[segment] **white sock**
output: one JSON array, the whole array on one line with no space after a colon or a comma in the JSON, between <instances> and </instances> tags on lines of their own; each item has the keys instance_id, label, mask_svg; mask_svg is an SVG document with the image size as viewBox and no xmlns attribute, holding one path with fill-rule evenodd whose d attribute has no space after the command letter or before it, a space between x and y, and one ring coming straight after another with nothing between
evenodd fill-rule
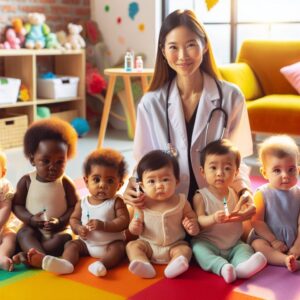
<instances>
[{"instance_id":1,"label":"white sock","mask_svg":"<svg viewBox=\"0 0 300 300\"><path fill-rule=\"evenodd\" d=\"M235 269L233 265L228 263L223 266L221 270L221 275L224 279L226 283L230 283L236 280L236 273Z\"/></svg>"},{"instance_id":2,"label":"white sock","mask_svg":"<svg viewBox=\"0 0 300 300\"><path fill-rule=\"evenodd\" d=\"M156 272L154 268L149 262L145 262L136 260L134 260L130 262L129 267L130 272L131 272L136 275L143 278L151 278L155 277L156 273Z\"/></svg>"},{"instance_id":3,"label":"white sock","mask_svg":"<svg viewBox=\"0 0 300 300\"><path fill-rule=\"evenodd\" d=\"M184 272L188 270L189 266L189 262L188 262L187 258L181 255L173 260L173 261L169 263L169 265L165 268L164 273L167 278L172 278L176 277Z\"/></svg>"},{"instance_id":4,"label":"white sock","mask_svg":"<svg viewBox=\"0 0 300 300\"><path fill-rule=\"evenodd\" d=\"M43 258L42 265L42 269L51 272L58 274L68 274L73 272L74 270L74 266L68 261L64 259L59 258L52 256L47 255Z\"/></svg>"},{"instance_id":5,"label":"white sock","mask_svg":"<svg viewBox=\"0 0 300 300\"><path fill-rule=\"evenodd\" d=\"M97 261L95 262L91 264L90 264L88 268L89 272L98 277L101 277L106 275L107 273L107 271L103 263L99 261Z\"/></svg>"},{"instance_id":6,"label":"white sock","mask_svg":"<svg viewBox=\"0 0 300 300\"><path fill-rule=\"evenodd\" d=\"M260 252L256 252L256 253L252 255L249 259L241 263L236 266L236 273L238 278L248 278L252 276L263 269L266 265L267 264L267 260L264 255Z\"/></svg>"}]
</instances>

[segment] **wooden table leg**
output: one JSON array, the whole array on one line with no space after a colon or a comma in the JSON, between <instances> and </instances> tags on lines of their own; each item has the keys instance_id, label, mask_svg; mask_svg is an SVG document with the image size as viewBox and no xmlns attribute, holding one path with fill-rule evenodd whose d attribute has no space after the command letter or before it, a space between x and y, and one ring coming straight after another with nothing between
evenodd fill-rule
<instances>
[{"instance_id":1,"label":"wooden table leg","mask_svg":"<svg viewBox=\"0 0 300 300\"><path fill-rule=\"evenodd\" d=\"M144 95L147 91L148 87L148 80L147 76L141 76L141 80L143 93Z\"/></svg>"},{"instance_id":2,"label":"wooden table leg","mask_svg":"<svg viewBox=\"0 0 300 300\"><path fill-rule=\"evenodd\" d=\"M129 138L133 139L135 131L136 124L136 120L135 107L134 100L132 92L131 83L129 76L123 76L124 83L125 87L126 97L126 104L127 110L125 110L125 113L128 114L128 134Z\"/></svg>"},{"instance_id":3,"label":"wooden table leg","mask_svg":"<svg viewBox=\"0 0 300 300\"><path fill-rule=\"evenodd\" d=\"M114 89L116 78L116 76L114 75L110 75L109 78L108 88L106 93L104 106L103 109L100 126L98 138L98 143L97 147L98 149L102 147L105 134L107 126L108 119L110 111L111 105Z\"/></svg>"}]
</instances>

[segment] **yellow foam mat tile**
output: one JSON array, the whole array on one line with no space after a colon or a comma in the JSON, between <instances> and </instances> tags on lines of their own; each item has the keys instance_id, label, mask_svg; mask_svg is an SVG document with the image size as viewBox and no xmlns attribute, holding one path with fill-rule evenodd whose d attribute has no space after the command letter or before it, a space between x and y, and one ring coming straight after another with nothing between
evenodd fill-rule
<instances>
[{"instance_id":1,"label":"yellow foam mat tile","mask_svg":"<svg viewBox=\"0 0 300 300\"><path fill-rule=\"evenodd\" d=\"M124 297L99 289L66 279L62 277L46 272L40 272L35 276L19 280L8 285L0 287L0 299L11 300L54 300L52 299L61 300L59 299L68 300L105 299L116 300L125 299Z\"/></svg>"}]
</instances>

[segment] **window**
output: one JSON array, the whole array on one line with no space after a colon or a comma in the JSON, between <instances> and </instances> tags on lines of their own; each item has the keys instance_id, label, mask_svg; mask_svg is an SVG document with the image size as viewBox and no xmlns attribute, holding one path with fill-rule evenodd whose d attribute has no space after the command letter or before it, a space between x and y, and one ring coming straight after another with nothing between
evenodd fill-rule
<instances>
[{"instance_id":1,"label":"window","mask_svg":"<svg viewBox=\"0 0 300 300\"><path fill-rule=\"evenodd\" d=\"M300 1L290 0L221 0L209 11L207 11L205 0L165 0L165 10L167 15L176 9L192 9L204 24L212 44L215 56L218 64L223 64L235 60L236 54L243 40L251 38L256 39L300 39Z\"/></svg>"}]
</instances>

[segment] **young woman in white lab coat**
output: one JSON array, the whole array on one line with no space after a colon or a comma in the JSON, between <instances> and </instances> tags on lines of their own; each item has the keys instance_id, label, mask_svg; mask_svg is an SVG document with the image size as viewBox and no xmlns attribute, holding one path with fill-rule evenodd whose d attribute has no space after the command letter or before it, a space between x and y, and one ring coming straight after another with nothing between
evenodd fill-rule
<instances>
[{"instance_id":1,"label":"young woman in white lab coat","mask_svg":"<svg viewBox=\"0 0 300 300\"><path fill-rule=\"evenodd\" d=\"M213 55L210 43L203 27L191 10L177 10L170 14L163 23L160 31L154 75L149 90L143 97L138 106L136 131L134 141L134 154L137 161L146 153L155 149L159 149L176 152L180 167L180 182L176 192L186 193L190 202L196 190L206 185L204 178L200 175L200 159L201 151L209 142L222 138L226 138L236 145L244 158L252 153L252 139L244 97L237 87L227 82L221 80ZM139 207L143 207L143 195L137 197L134 180L130 180L124 194L126 203ZM233 187L240 196L246 191L250 189L246 166L244 163ZM251 207L242 214L241 218L246 218L255 212L255 208ZM211 120L208 126L208 122L211 115ZM226 112L221 112L220 107ZM215 108L219 109L212 113ZM170 137L168 141L168 130ZM172 146L170 150L169 142Z\"/></svg>"}]
</instances>

